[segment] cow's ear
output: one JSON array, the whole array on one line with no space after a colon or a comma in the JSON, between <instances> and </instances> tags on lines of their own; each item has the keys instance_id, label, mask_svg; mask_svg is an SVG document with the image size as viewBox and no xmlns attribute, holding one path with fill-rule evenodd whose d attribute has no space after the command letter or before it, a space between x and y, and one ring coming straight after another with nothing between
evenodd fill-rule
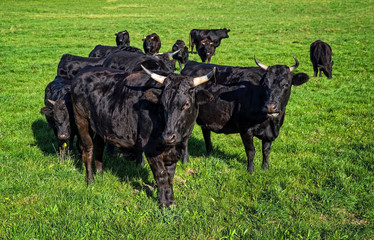
<instances>
[{"instance_id":1,"label":"cow's ear","mask_svg":"<svg viewBox=\"0 0 374 240\"><path fill-rule=\"evenodd\" d=\"M44 107L42 107L40 111L42 115L43 114L46 115L48 117L53 117L53 110L50 108L46 106Z\"/></svg>"},{"instance_id":2,"label":"cow's ear","mask_svg":"<svg viewBox=\"0 0 374 240\"><path fill-rule=\"evenodd\" d=\"M147 90L144 95L147 100L153 103L157 104L159 100L160 99L158 97L160 93L152 91L153 90Z\"/></svg>"},{"instance_id":3,"label":"cow's ear","mask_svg":"<svg viewBox=\"0 0 374 240\"><path fill-rule=\"evenodd\" d=\"M309 76L307 74L303 73L299 73L294 75L292 81L292 85L298 86L303 84L307 82L309 80Z\"/></svg>"},{"instance_id":4,"label":"cow's ear","mask_svg":"<svg viewBox=\"0 0 374 240\"><path fill-rule=\"evenodd\" d=\"M201 90L197 92L196 97L196 103L199 105L205 104L213 100L214 98L214 97L209 91L205 90Z\"/></svg>"}]
</instances>

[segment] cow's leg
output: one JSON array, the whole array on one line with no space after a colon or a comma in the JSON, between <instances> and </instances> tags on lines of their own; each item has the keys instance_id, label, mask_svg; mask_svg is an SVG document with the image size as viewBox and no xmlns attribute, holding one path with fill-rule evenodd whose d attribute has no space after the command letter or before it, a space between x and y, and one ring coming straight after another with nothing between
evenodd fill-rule
<instances>
[{"instance_id":1,"label":"cow's leg","mask_svg":"<svg viewBox=\"0 0 374 240\"><path fill-rule=\"evenodd\" d=\"M82 158L86 168L86 179L87 183L93 182L94 178L92 170L93 145L93 141L91 136L90 133L89 124L88 120L83 117L80 116L74 108L74 110L76 118L76 123L80 137L81 141L80 148L82 152Z\"/></svg>"},{"instance_id":2,"label":"cow's leg","mask_svg":"<svg viewBox=\"0 0 374 240\"><path fill-rule=\"evenodd\" d=\"M253 142L253 135L252 135L247 132L240 134L244 145L247 158L247 170L249 173L253 173L254 169L253 161L255 156L255 148Z\"/></svg>"},{"instance_id":3,"label":"cow's leg","mask_svg":"<svg viewBox=\"0 0 374 240\"><path fill-rule=\"evenodd\" d=\"M188 140L183 143L182 152L182 163L186 163L189 162L188 144Z\"/></svg>"},{"instance_id":4,"label":"cow's leg","mask_svg":"<svg viewBox=\"0 0 374 240\"><path fill-rule=\"evenodd\" d=\"M135 150L136 160L136 165L139 166L143 167L145 163L144 161L143 152L142 150Z\"/></svg>"},{"instance_id":5,"label":"cow's leg","mask_svg":"<svg viewBox=\"0 0 374 240\"><path fill-rule=\"evenodd\" d=\"M263 158L262 167L264 170L268 169L269 165L269 158L271 147L272 142L271 141L267 141L263 140L262 143L262 148Z\"/></svg>"},{"instance_id":6,"label":"cow's leg","mask_svg":"<svg viewBox=\"0 0 374 240\"><path fill-rule=\"evenodd\" d=\"M179 65L179 69L180 71L179 72L183 71L182 70L182 64L180 60L178 60Z\"/></svg>"},{"instance_id":7,"label":"cow's leg","mask_svg":"<svg viewBox=\"0 0 374 240\"><path fill-rule=\"evenodd\" d=\"M318 67L314 65L313 64L314 73L314 77L317 77L318 71Z\"/></svg>"},{"instance_id":8,"label":"cow's leg","mask_svg":"<svg viewBox=\"0 0 374 240\"><path fill-rule=\"evenodd\" d=\"M172 203L173 205L174 199L173 188L172 183L175 171L176 163L170 164L166 166L162 160L162 157L158 156L159 157L154 157L152 158L148 157L148 161L154 176L154 178L157 184L158 191L159 201L163 207L169 207Z\"/></svg>"},{"instance_id":9,"label":"cow's leg","mask_svg":"<svg viewBox=\"0 0 374 240\"><path fill-rule=\"evenodd\" d=\"M110 144L111 143L107 143L106 146L106 154L109 156L113 156L115 151L115 149L114 145Z\"/></svg>"},{"instance_id":10,"label":"cow's leg","mask_svg":"<svg viewBox=\"0 0 374 240\"><path fill-rule=\"evenodd\" d=\"M322 70L323 69L319 68L319 77L322 77Z\"/></svg>"},{"instance_id":11,"label":"cow's leg","mask_svg":"<svg viewBox=\"0 0 374 240\"><path fill-rule=\"evenodd\" d=\"M96 172L102 174L103 172L103 162L102 157L103 159L103 154L105 146L105 143L102 137L97 134L96 134L94 138L94 146L95 164L95 168Z\"/></svg>"},{"instance_id":12,"label":"cow's leg","mask_svg":"<svg viewBox=\"0 0 374 240\"><path fill-rule=\"evenodd\" d=\"M211 131L207 129L203 128L202 127L202 131L206 147L206 149L207 153L211 153L213 150L211 139Z\"/></svg>"}]
</instances>

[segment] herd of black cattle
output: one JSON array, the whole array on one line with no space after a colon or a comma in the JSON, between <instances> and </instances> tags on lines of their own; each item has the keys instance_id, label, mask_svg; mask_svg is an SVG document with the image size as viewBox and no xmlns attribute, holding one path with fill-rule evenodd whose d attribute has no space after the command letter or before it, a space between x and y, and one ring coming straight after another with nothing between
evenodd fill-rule
<instances>
[{"instance_id":1,"label":"herd of black cattle","mask_svg":"<svg viewBox=\"0 0 374 240\"><path fill-rule=\"evenodd\" d=\"M277 137L284 120L286 108L291 92L291 85L298 86L308 81L309 77L306 73L293 74L299 63L296 57L294 66L278 65L268 66L259 62L255 57L256 67L240 67L217 65L209 63L222 39L228 37L229 29L213 29L207 30L195 29L190 32L189 48L193 54L194 44L203 63L188 60L189 49L182 40L176 40L171 52L159 53L161 42L159 36L154 33L143 39L144 52L138 48L130 46L130 39L127 31L115 33L117 46L96 46L87 57L64 54L59 62L55 79L46 86L44 100L45 106L41 109L57 138L61 155L64 155L66 143L69 139L69 150L74 150L74 137L77 136L76 145L83 159L86 169L86 179L88 183L94 180L92 161L94 156L96 172L102 173L102 159L105 143L111 144L118 147L136 160L139 165L144 165L143 152L146 157L157 183L159 200L162 206L169 206L174 203L173 180L177 161L189 162L188 143L195 122L201 127L208 154L213 150L210 135L211 131L225 134L240 133L247 157L247 169L251 174L254 169L253 162L255 151L253 140L254 136L262 140L263 168L267 169L271 145ZM314 76L323 71L328 78L332 77L331 47L327 44L319 40L310 45L310 56L314 70ZM174 74L176 62L179 62L180 74Z\"/></svg>"}]
</instances>

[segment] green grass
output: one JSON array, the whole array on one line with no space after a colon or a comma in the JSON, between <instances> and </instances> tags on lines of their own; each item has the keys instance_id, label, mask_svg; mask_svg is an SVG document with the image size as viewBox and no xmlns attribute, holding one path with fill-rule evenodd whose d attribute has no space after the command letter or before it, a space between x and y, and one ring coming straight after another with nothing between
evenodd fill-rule
<instances>
[{"instance_id":1,"label":"green grass","mask_svg":"<svg viewBox=\"0 0 374 240\"><path fill-rule=\"evenodd\" d=\"M187 1L179 2L162 0L137 2L109 0L104 1L19 1L1 0L0 6L0 239L374 239L374 130L374 90L373 63L374 1L367 1L234 1ZM254 66L253 55L265 64L293 64L293 54L300 60L300 66L296 72L306 72L311 76L309 83L293 88L287 111L287 116L278 139L273 143L269 171L261 170L261 143L256 139L255 173L250 176L246 171L246 156L239 135L212 135L215 154L207 156L200 127L196 126L189 144L191 162L187 164L178 163L174 186L177 207L159 210L155 183L148 164L143 169L120 157L105 157L104 176L96 176L96 183L86 186L83 163L73 155L65 162L60 161L55 151L57 143L40 110L43 105L44 87L54 79L60 57L66 53L85 56L98 44L115 45L114 33L126 29L130 32L131 45L142 48L142 38L153 32L159 33L162 43L161 52L169 51L178 38L188 43L188 32L194 28L231 28L230 38L224 39L212 59L212 63L242 66ZM312 77L313 71L309 58L309 45L318 39L328 42L333 50L334 70L332 79ZM200 61L196 53L189 58Z\"/></svg>"}]
</instances>

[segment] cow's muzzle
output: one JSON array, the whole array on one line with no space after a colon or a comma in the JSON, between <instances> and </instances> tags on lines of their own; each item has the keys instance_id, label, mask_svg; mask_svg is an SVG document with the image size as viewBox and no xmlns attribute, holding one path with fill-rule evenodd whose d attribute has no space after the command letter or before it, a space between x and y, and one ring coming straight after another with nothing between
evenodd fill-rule
<instances>
[{"instance_id":1,"label":"cow's muzzle","mask_svg":"<svg viewBox=\"0 0 374 240\"><path fill-rule=\"evenodd\" d=\"M169 134L164 134L163 137L164 143L167 145L172 145L176 144L177 140L177 134L175 133L167 133Z\"/></svg>"},{"instance_id":2,"label":"cow's muzzle","mask_svg":"<svg viewBox=\"0 0 374 240\"><path fill-rule=\"evenodd\" d=\"M268 117L272 117L274 118L279 116L280 112L277 107L277 105L273 104L268 104L267 107L267 113Z\"/></svg>"},{"instance_id":3,"label":"cow's muzzle","mask_svg":"<svg viewBox=\"0 0 374 240\"><path fill-rule=\"evenodd\" d=\"M67 134L59 134L58 137L59 140L68 140L69 139L69 135Z\"/></svg>"}]
</instances>

